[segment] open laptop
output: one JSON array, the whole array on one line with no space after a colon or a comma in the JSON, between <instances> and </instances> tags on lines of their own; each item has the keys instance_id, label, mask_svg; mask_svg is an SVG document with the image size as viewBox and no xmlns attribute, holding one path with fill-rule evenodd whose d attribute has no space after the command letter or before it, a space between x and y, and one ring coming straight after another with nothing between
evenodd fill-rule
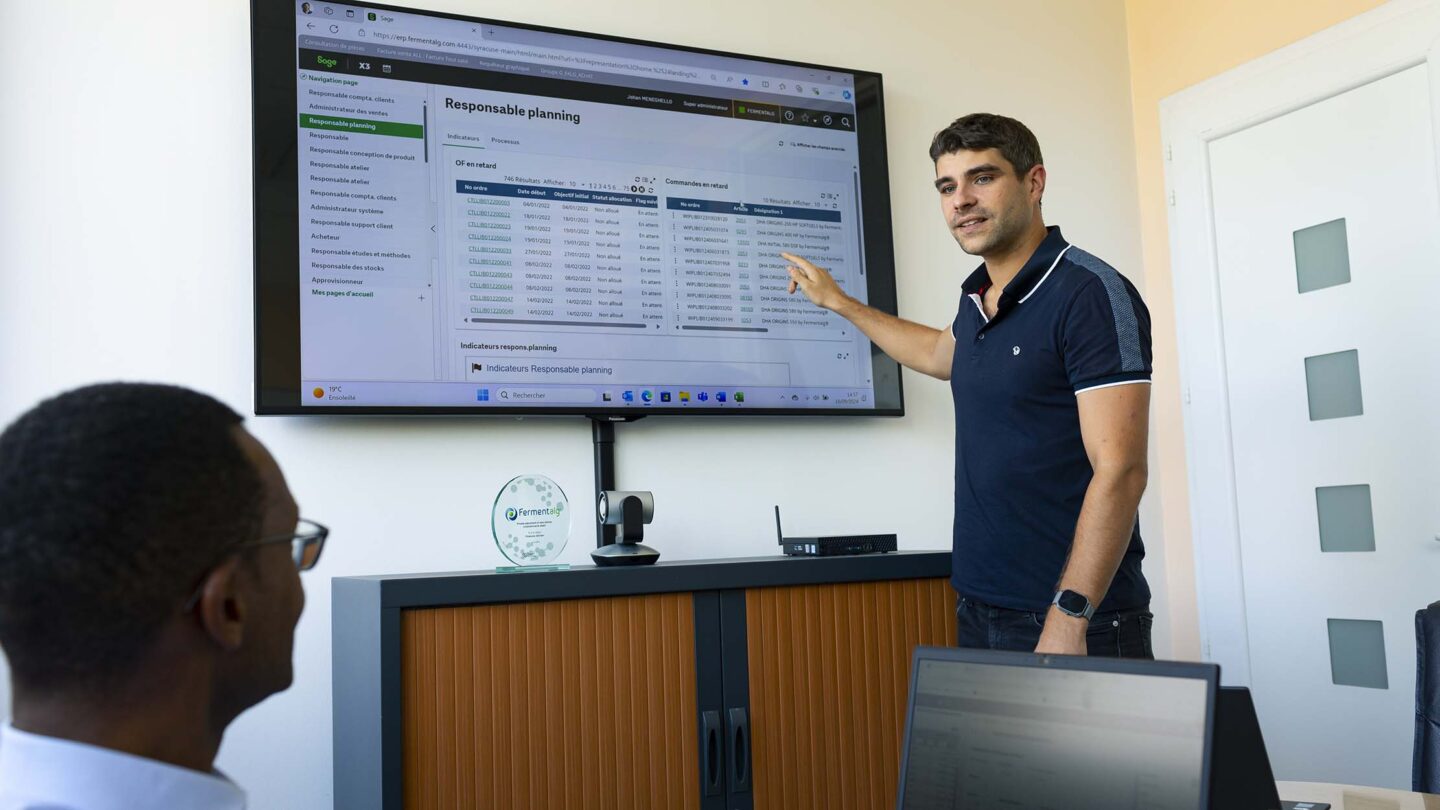
<instances>
[{"instance_id":1,"label":"open laptop","mask_svg":"<svg viewBox=\"0 0 1440 810\"><path fill-rule=\"evenodd\" d=\"M1219 676L1217 665L1040 655L982 650L920 647L914 652L897 807L901 810L1006 809L1021 810L1209 810L1211 739Z\"/></svg>"},{"instance_id":2,"label":"open laptop","mask_svg":"<svg viewBox=\"0 0 1440 810\"><path fill-rule=\"evenodd\" d=\"M1217 810L1330 810L1328 803L1282 801L1279 797L1254 706L1248 689L1241 687L1221 687L1218 696L1213 748L1214 752L1211 785L1211 807Z\"/></svg>"}]
</instances>

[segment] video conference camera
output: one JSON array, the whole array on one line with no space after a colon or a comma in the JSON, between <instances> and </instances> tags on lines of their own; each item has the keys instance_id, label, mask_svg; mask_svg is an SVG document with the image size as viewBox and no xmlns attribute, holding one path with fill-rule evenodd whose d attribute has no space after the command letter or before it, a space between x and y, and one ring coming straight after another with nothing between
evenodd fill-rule
<instances>
[{"instance_id":1,"label":"video conference camera","mask_svg":"<svg viewBox=\"0 0 1440 810\"><path fill-rule=\"evenodd\" d=\"M643 526L652 522L654 514L654 495L648 491L607 491L600 492L597 508L597 519L600 524L619 526L616 542L602 546L590 553L597 565L604 566L653 564L659 558L659 552L641 543L644 532Z\"/></svg>"}]
</instances>

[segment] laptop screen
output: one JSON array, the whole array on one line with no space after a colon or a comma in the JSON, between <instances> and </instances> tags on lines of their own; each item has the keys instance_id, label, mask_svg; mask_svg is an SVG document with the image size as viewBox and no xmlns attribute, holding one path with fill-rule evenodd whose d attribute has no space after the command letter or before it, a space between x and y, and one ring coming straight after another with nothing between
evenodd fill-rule
<instances>
[{"instance_id":1,"label":"laptop screen","mask_svg":"<svg viewBox=\"0 0 1440 810\"><path fill-rule=\"evenodd\" d=\"M1068 810L1204 810L1206 799L1209 731L1219 671L1214 666L1042 656L987 651L920 649L915 656L899 806L903 810L955 808L1064 808Z\"/></svg>"}]
</instances>

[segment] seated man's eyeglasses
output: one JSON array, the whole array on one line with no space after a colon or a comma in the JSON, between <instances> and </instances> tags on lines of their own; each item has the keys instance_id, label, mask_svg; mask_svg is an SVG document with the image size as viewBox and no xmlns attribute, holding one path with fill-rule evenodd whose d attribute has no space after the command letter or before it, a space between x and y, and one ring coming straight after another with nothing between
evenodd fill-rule
<instances>
[{"instance_id":1,"label":"seated man's eyeglasses","mask_svg":"<svg viewBox=\"0 0 1440 810\"><path fill-rule=\"evenodd\" d=\"M317 564L323 550L329 531L328 527L311 520L299 518L295 532L289 534L263 538L241 544L233 548L232 552L259 546L289 542L291 544L292 558L298 571L306 571L311 569Z\"/></svg>"},{"instance_id":2,"label":"seated man's eyeglasses","mask_svg":"<svg viewBox=\"0 0 1440 810\"><path fill-rule=\"evenodd\" d=\"M293 533L260 538L235 545L226 550L225 557L254 548L274 544L287 543L291 545L292 559L298 571L306 571L312 569L318 562L329 533L328 527L311 520L300 518ZM194 609L200 598L204 585L203 577L195 591L187 601L182 611L187 613Z\"/></svg>"}]
</instances>

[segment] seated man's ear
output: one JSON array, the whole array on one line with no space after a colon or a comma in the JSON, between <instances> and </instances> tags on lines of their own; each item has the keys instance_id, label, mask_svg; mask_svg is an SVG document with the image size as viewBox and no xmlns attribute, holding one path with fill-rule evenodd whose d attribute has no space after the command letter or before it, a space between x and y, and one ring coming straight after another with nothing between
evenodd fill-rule
<instances>
[{"instance_id":1,"label":"seated man's ear","mask_svg":"<svg viewBox=\"0 0 1440 810\"><path fill-rule=\"evenodd\" d=\"M247 609L240 584L240 557L232 556L209 573L202 584L196 611L202 629L218 646L227 651L233 651L239 648L243 642Z\"/></svg>"}]
</instances>

